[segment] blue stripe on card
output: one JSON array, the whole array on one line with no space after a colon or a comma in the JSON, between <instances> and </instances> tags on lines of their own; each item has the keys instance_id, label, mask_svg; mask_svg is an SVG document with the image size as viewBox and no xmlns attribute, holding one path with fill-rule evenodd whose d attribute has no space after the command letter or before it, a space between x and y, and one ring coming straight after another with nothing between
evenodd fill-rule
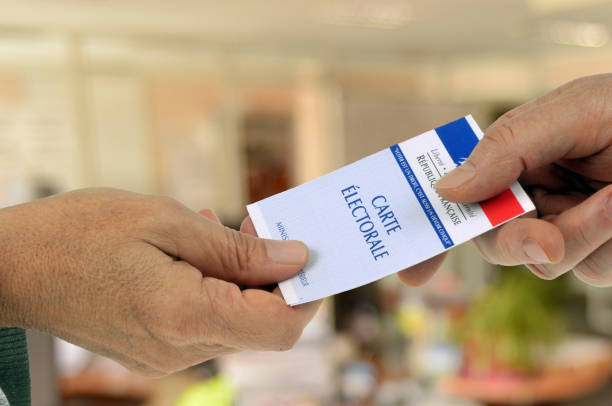
<instances>
[{"instance_id":1,"label":"blue stripe on card","mask_svg":"<svg viewBox=\"0 0 612 406\"><path fill-rule=\"evenodd\" d=\"M399 146L397 144L390 147L392 153L406 179L433 228L443 245L445 249L452 247L454 244L443 225L416 177L413 172L404 155Z\"/></svg>"},{"instance_id":2,"label":"blue stripe on card","mask_svg":"<svg viewBox=\"0 0 612 406\"><path fill-rule=\"evenodd\" d=\"M469 156L479 140L469 124L465 117L434 129L435 131L453 160L457 166L461 165Z\"/></svg>"}]
</instances>

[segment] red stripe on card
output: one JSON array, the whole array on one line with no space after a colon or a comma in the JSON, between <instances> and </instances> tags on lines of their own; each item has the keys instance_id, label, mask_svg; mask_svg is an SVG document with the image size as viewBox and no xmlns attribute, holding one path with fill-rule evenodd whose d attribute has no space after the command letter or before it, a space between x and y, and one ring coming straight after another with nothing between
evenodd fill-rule
<instances>
[{"instance_id":1,"label":"red stripe on card","mask_svg":"<svg viewBox=\"0 0 612 406\"><path fill-rule=\"evenodd\" d=\"M509 189L497 196L479 203L493 227L506 221L523 213L524 210L511 190Z\"/></svg>"}]
</instances>

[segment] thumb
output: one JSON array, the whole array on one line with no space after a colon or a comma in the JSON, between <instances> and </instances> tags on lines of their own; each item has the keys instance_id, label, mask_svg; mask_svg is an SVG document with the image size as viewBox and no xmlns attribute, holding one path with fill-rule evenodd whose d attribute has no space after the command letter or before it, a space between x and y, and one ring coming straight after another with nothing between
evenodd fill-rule
<instances>
[{"instance_id":1,"label":"thumb","mask_svg":"<svg viewBox=\"0 0 612 406\"><path fill-rule=\"evenodd\" d=\"M201 215L185 210L182 216L174 216L176 222L173 226L171 247L160 247L165 252L189 263L205 275L231 282L253 286L270 284L285 280L295 275L306 265L308 258L308 250L303 242L262 239L255 236L239 232L224 226Z\"/></svg>"},{"instance_id":2,"label":"thumb","mask_svg":"<svg viewBox=\"0 0 612 406\"><path fill-rule=\"evenodd\" d=\"M586 156L597 151L587 151L585 146L594 145L587 139L594 136L595 131L591 131L583 122L581 127L572 103L554 100L547 103L521 107L522 112L516 115L504 116L489 127L482 139L476 146L466 162L439 180L435 186L441 196L451 201L468 202L482 201L497 195L507 189L524 171L546 165L564 157L571 158ZM575 140L578 135L581 139Z\"/></svg>"},{"instance_id":3,"label":"thumb","mask_svg":"<svg viewBox=\"0 0 612 406\"><path fill-rule=\"evenodd\" d=\"M227 227L214 227L210 246L214 249L210 256L203 261L210 275L215 276L222 279L252 286L265 285L285 280L297 274L306 264L308 260L308 250L305 244L299 241L262 239L255 236L233 230Z\"/></svg>"}]
</instances>

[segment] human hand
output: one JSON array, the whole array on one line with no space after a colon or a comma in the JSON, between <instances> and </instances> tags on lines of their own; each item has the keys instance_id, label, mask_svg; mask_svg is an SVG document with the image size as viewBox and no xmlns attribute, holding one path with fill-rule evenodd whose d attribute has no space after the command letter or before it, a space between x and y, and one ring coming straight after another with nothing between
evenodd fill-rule
<instances>
[{"instance_id":1,"label":"human hand","mask_svg":"<svg viewBox=\"0 0 612 406\"><path fill-rule=\"evenodd\" d=\"M436 187L441 196L451 201L474 202L490 198L504 191L517 179L530 191L537 210L531 217L515 219L475 239L475 243L484 259L492 263L506 265L526 264L533 273L544 279L552 279L572 269L578 278L591 285L612 286L612 150L612 73L581 78L566 84L546 95L507 112L485 131L485 135L465 163L437 182ZM445 258L441 255L399 273L400 279L412 286L423 283L430 278Z\"/></svg>"},{"instance_id":2,"label":"human hand","mask_svg":"<svg viewBox=\"0 0 612 406\"><path fill-rule=\"evenodd\" d=\"M279 294L257 289L241 289L242 285L259 286L277 282L293 276L307 263L307 248L301 242L264 240L225 228L216 222L211 212L194 213L170 198L149 196L109 189L89 189L63 194L22 205L0 210L0 254L3 259L0 269L0 325L42 330L116 360L131 369L150 376L159 376L182 369L220 355L245 350L283 350L292 347L317 309L318 302L294 307L287 306Z\"/></svg>"}]
</instances>

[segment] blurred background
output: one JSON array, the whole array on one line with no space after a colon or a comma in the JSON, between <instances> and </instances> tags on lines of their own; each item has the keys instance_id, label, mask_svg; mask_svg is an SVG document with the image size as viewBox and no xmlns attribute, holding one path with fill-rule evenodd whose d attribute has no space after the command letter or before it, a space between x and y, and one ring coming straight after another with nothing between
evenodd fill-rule
<instances>
[{"instance_id":1,"label":"blurred background","mask_svg":"<svg viewBox=\"0 0 612 406\"><path fill-rule=\"evenodd\" d=\"M575 78L612 70L612 2L593 0L403 0L312 0L226 1L5 0L0 3L0 206L6 206L80 187L105 186L172 196L193 209L213 208L226 225L237 227L246 214L245 205L316 177L386 147L471 112L483 129L503 112ZM493 404L612 405L610 338L612 334L612 290L588 288L569 275L552 282L541 281L522 268L499 268L483 263L470 243L455 249L433 281L418 289L403 287L395 276L329 299L293 350L282 353L248 353L223 357L161 380L137 377L108 360L41 333L29 332L33 405L228 405L251 406L294 405L475 406Z\"/></svg>"}]
</instances>

